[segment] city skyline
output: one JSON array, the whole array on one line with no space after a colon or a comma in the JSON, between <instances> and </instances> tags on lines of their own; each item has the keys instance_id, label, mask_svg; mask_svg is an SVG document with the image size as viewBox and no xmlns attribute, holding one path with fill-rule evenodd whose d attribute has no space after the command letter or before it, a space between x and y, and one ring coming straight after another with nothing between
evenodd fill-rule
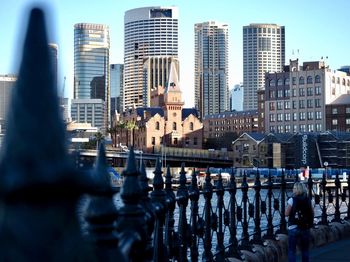
<instances>
[{"instance_id":1,"label":"city skyline","mask_svg":"<svg viewBox=\"0 0 350 262\"><path fill-rule=\"evenodd\" d=\"M252 1L241 3L234 3L230 1L221 1L219 5L214 5L208 1L125 1L116 3L112 1L105 1L101 4L88 4L78 1L52 0L54 1L43 1L48 8L47 18L49 26L49 41L58 44L58 87L62 87L64 77L66 76L66 96L73 97L73 87L74 23L97 23L109 25L111 34L111 50L110 63L124 63L124 52L123 48L124 34L123 22L125 11L135 8L161 5L166 6L176 5L179 9L179 47L180 75L186 106L194 106L194 35L193 28L194 24L212 20L226 23L230 26L229 43L229 85L230 89L236 84L243 81L243 62L242 31L244 26L251 23L275 23L286 27L286 63L292 58L297 58L301 61L319 60L323 57L328 57L326 62L333 70L350 63L350 53L346 50L349 36L343 32L348 21L347 12L350 7L350 1L291 1L278 6L272 1ZM18 71L20 52L22 45L22 33L27 29L22 26L27 23L28 7L39 1L23 0L2 3L0 20L4 26L0 30L0 34L5 40L0 43L0 56L3 61L0 65L0 74L16 73Z\"/></svg>"}]
</instances>

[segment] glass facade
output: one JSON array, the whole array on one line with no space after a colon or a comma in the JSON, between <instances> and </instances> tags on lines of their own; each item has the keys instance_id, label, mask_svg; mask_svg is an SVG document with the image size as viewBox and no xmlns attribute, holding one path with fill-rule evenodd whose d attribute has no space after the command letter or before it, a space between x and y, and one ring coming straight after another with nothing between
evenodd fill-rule
<instances>
[{"instance_id":1,"label":"glass facade","mask_svg":"<svg viewBox=\"0 0 350 262\"><path fill-rule=\"evenodd\" d=\"M109 50L110 46L109 29L106 25L80 23L74 26L74 99L101 99L107 103L107 110L105 113L105 118L109 123L109 114L108 114L110 106L109 100L110 96L109 83Z\"/></svg>"},{"instance_id":2,"label":"glass facade","mask_svg":"<svg viewBox=\"0 0 350 262\"><path fill-rule=\"evenodd\" d=\"M116 110L120 113L121 111L121 102L120 104L121 96L121 92L123 84L123 77L124 65L122 64L111 64L110 67L110 89L111 105L110 110L111 108L111 118Z\"/></svg>"}]
</instances>

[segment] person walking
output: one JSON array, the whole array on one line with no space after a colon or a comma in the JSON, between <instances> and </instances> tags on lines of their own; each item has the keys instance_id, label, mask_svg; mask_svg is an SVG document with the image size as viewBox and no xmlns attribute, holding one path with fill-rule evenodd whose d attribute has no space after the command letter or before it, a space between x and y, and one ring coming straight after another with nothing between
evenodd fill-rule
<instances>
[{"instance_id":1,"label":"person walking","mask_svg":"<svg viewBox=\"0 0 350 262\"><path fill-rule=\"evenodd\" d=\"M300 182L296 182L293 187L293 196L289 199L287 203L288 205L285 214L288 218L288 262L296 262L296 247L300 240L300 246L302 257L302 262L309 262L309 249L310 229L313 225L314 212L310 197L307 194L306 188L304 184Z\"/></svg>"}]
</instances>

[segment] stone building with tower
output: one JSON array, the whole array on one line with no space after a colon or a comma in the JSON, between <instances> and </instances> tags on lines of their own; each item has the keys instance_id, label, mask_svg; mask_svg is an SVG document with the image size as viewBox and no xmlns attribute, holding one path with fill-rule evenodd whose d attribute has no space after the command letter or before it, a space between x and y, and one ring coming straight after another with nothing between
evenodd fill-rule
<instances>
[{"instance_id":1,"label":"stone building with tower","mask_svg":"<svg viewBox=\"0 0 350 262\"><path fill-rule=\"evenodd\" d=\"M184 108L184 104L180 87L175 63L171 63L168 85L165 88L161 86L152 90L151 97L152 103L152 107L141 107L129 109L121 114L118 121L114 122L117 132L118 142L129 146L133 144L135 148L146 152L159 151L161 146L170 147L193 148L202 149L202 130L203 126L199 118L197 109L191 108Z\"/></svg>"}]
</instances>

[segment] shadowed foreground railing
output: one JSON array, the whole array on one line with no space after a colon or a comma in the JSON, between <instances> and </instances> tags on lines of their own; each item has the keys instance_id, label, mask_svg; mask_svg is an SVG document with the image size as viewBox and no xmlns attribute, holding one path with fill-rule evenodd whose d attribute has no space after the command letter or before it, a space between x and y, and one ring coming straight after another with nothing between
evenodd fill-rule
<instances>
[{"instance_id":1,"label":"shadowed foreground railing","mask_svg":"<svg viewBox=\"0 0 350 262\"><path fill-rule=\"evenodd\" d=\"M123 171L124 181L119 194L111 188L103 143L100 147L94 170L84 174L73 168L66 151L63 125L60 120L57 98L50 65L43 14L40 10L34 9L31 14L23 54L19 77L13 92L11 108L9 112L7 133L3 144L0 166L0 260L23 261L195 261L223 261L228 257L242 258L241 250L253 250L253 244L264 245L266 240L275 238L277 233L287 233L287 224L284 215L287 198L291 196L291 182L287 182L283 171L279 183L273 183L271 173L264 182L257 173L253 185L249 186L245 173L241 182L237 183L234 168L228 184L224 187L221 174L214 186L208 169L203 187L198 189L197 172L193 170L191 183L187 185L185 167L181 168L179 186L175 192L172 186L172 175L168 166L164 177L160 160L156 163L152 188L148 182L143 162L138 169L133 150L129 153L127 168ZM350 179L341 182L337 173L332 189L325 177L317 183L311 177L306 181L310 195L315 203L315 223L324 224L350 217L349 204ZM116 193L121 200L120 206L115 204ZM86 200L82 206L81 199Z\"/></svg>"}]
</instances>

